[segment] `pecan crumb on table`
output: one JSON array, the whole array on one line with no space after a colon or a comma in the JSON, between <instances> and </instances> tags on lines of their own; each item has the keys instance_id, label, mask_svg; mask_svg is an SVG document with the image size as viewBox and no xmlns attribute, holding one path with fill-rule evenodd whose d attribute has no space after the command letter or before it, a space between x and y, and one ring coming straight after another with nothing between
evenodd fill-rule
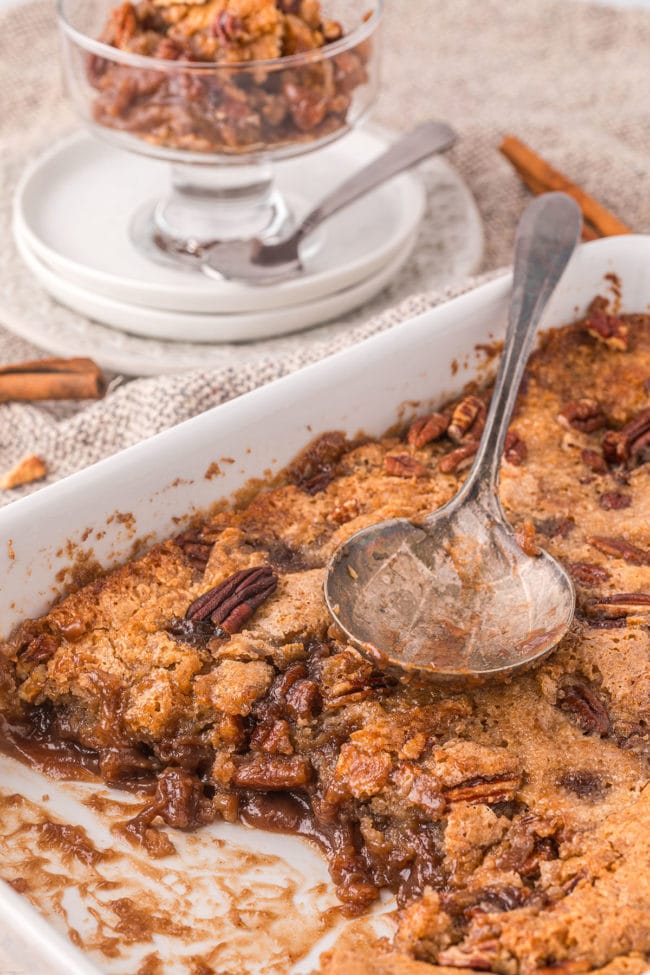
<instances>
[{"instance_id":1,"label":"pecan crumb on table","mask_svg":"<svg viewBox=\"0 0 650 975\"><path fill-rule=\"evenodd\" d=\"M579 608L573 626L555 653L537 669L504 683L458 693L380 671L346 644L328 616L321 593L325 566L334 549L355 531L380 519L418 515L444 504L457 490L479 437L490 393L471 391L442 411L419 417L399 435L348 442L341 433L324 434L287 468L284 479L263 488L241 508L223 510L60 601L44 617L21 624L2 649L0 701L23 751L57 747L68 766L81 762L113 785L142 790L144 806L125 831L155 856L173 850L173 828L190 829L219 818L244 821L259 828L307 834L324 850L338 895L351 913L367 910L384 886L396 892L400 907L395 945L343 940L322 961L326 975L417 975L460 968L514 975L578 973L599 969L611 975L641 975L650 957L650 456L646 442L649 425L650 315L628 315L607 324L608 336L593 327L593 316L548 334L531 360L502 467L500 500L523 544L545 547L565 564L576 584ZM604 341L625 334L626 343Z\"/></svg>"},{"instance_id":2,"label":"pecan crumb on table","mask_svg":"<svg viewBox=\"0 0 650 975\"><path fill-rule=\"evenodd\" d=\"M370 43L367 39L329 58L326 47L344 36L342 25L324 16L319 0L203 0L177 3L164 0L140 0L136 3L125 2L113 9L99 40L121 51L169 61L169 69L129 65L93 54L87 60L87 78L97 93L92 104L96 123L134 134L156 145L195 152L234 153L325 138L345 126L354 90L366 82ZM321 51L323 57L311 56L302 61L248 68L249 63Z\"/></svg>"}]
</instances>

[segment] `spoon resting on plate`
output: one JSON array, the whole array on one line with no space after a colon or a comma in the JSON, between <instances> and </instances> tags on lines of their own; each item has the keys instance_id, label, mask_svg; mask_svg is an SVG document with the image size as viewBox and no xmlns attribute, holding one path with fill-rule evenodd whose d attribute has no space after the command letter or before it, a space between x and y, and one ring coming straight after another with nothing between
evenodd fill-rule
<instances>
[{"instance_id":1,"label":"spoon resting on plate","mask_svg":"<svg viewBox=\"0 0 650 975\"><path fill-rule=\"evenodd\" d=\"M444 122L426 121L392 144L385 152L355 173L332 191L305 217L291 235L279 241L265 242L258 239L221 241L208 244L197 244L193 250L158 230L155 235L155 244L170 257L199 268L208 276L240 281L253 285L269 285L298 276L304 269L299 253L301 243L323 223L336 213L393 177L407 170L432 155L447 150L455 143L457 136L451 127Z\"/></svg>"},{"instance_id":2,"label":"spoon resting on plate","mask_svg":"<svg viewBox=\"0 0 650 975\"><path fill-rule=\"evenodd\" d=\"M470 683L508 675L546 656L570 627L575 607L574 587L565 569L546 552L531 557L522 551L502 510L497 494L498 476L507 430L540 317L580 238L581 216L577 204L564 193L552 193L539 197L526 210L518 227L509 320L504 348L487 419L475 461L460 491L444 507L414 522L404 519L385 521L354 534L333 554L325 581L325 598L331 614L349 640L381 666L396 666L405 671L421 671L441 680Z\"/></svg>"}]
</instances>

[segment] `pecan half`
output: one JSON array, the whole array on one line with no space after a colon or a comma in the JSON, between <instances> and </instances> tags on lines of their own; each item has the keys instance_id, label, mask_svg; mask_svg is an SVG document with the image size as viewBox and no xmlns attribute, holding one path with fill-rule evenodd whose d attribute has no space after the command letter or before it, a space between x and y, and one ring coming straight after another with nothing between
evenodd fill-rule
<instances>
[{"instance_id":1,"label":"pecan half","mask_svg":"<svg viewBox=\"0 0 650 975\"><path fill-rule=\"evenodd\" d=\"M571 401L563 406L558 416L558 422L565 427L570 427L585 433L595 432L605 426L606 418L598 402L589 398L582 398L575 401Z\"/></svg>"},{"instance_id":2,"label":"pecan half","mask_svg":"<svg viewBox=\"0 0 650 975\"><path fill-rule=\"evenodd\" d=\"M588 539L589 543L600 551L609 556L616 558L620 558L631 564L638 565L650 565L650 551L642 549L628 542L624 539L615 537L595 536Z\"/></svg>"},{"instance_id":3,"label":"pecan half","mask_svg":"<svg viewBox=\"0 0 650 975\"><path fill-rule=\"evenodd\" d=\"M606 510L621 510L628 507L632 504L632 497L627 493L615 491L602 493L598 499L600 507Z\"/></svg>"},{"instance_id":4,"label":"pecan half","mask_svg":"<svg viewBox=\"0 0 650 975\"><path fill-rule=\"evenodd\" d=\"M515 466L521 466L527 456L527 446L524 440L513 430L509 430L506 435L504 447L504 456L507 462Z\"/></svg>"},{"instance_id":5,"label":"pecan half","mask_svg":"<svg viewBox=\"0 0 650 975\"><path fill-rule=\"evenodd\" d=\"M482 400L474 395L468 395L457 404L453 410L447 431L448 437L457 444L465 443L467 439L476 440L480 438L486 415L486 407Z\"/></svg>"},{"instance_id":6,"label":"pecan half","mask_svg":"<svg viewBox=\"0 0 650 975\"><path fill-rule=\"evenodd\" d=\"M492 804L514 800L521 781L521 776L516 773L507 773L503 775L488 777L477 776L457 785L444 790L445 799L450 803L464 801L463 802Z\"/></svg>"},{"instance_id":7,"label":"pecan half","mask_svg":"<svg viewBox=\"0 0 650 975\"><path fill-rule=\"evenodd\" d=\"M611 727L611 721L604 700L591 683L576 676L568 675L558 692L557 706L571 717L574 722L586 733L603 736L607 735Z\"/></svg>"},{"instance_id":8,"label":"pecan half","mask_svg":"<svg viewBox=\"0 0 650 975\"><path fill-rule=\"evenodd\" d=\"M650 447L650 407L641 411L620 429L609 431L604 435L602 443L604 457L609 464L623 464L632 460L641 462L647 458L647 454Z\"/></svg>"},{"instance_id":9,"label":"pecan half","mask_svg":"<svg viewBox=\"0 0 650 975\"><path fill-rule=\"evenodd\" d=\"M607 465L602 454L595 450L589 449L585 449L581 451L581 458L584 464L593 472L598 474L607 473Z\"/></svg>"},{"instance_id":10,"label":"pecan half","mask_svg":"<svg viewBox=\"0 0 650 975\"><path fill-rule=\"evenodd\" d=\"M628 338L629 326L622 318L599 311L594 311L585 318L583 326L587 333L613 350L625 351L628 347Z\"/></svg>"},{"instance_id":11,"label":"pecan half","mask_svg":"<svg viewBox=\"0 0 650 975\"><path fill-rule=\"evenodd\" d=\"M448 417L441 413L432 413L432 414L418 418L411 425L408 431L407 438L407 443L416 449L421 448L443 436L446 432L450 421Z\"/></svg>"},{"instance_id":12,"label":"pecan half","mask_svg":"<svg viewBox=\"0 0 650 975\"><path fill-rule=\"evenodd\" d=\"M422 464L415 458L407 454L389 455L384 458L384 468L386 473L392 476L407 478L414 477L426 477L429 473L428 468Z\"/></svg>"},{"instance_id":13,"label":"pecan half","mask_svg":"<svg viewBox=\"0 0 650 975\"><path fill-rule=\"evenodd\" d=\"M604 597L592 603L589 608L590 613L603 617L616 619L634 615L646 615L650 613L650 593L617 593L611 596Z\"/></svg>"},{"instance_id":14,"label":"pecan half","mask_svg":"<svg viewBox=\"0 0 650 975\"><path fill-rule=\"evenodd\" d=\"M277 585L277 575L271 566L262 566L239 571L217 586L203 594L188 607L185 618L193 622L198 622L208 619L230 634L237 632L252 615L255 610L272 594Z\"/></svg>"},{"instance_id":15,"label":"pecan half","mask_svg":"<svg viewBox=\"0 0 650 975\"><path fill-rule=\"evenodd\" d=\"M609 580L610 574L608 570L595 564L583 562L568 564L567 568L572 577L584 586L588 587L592 587Z\"/></svg>"},{"instance_id":16,"label":"pecan half","mask_svg":"<svg viewBox=\"0 0 650 975\"><path fill-rule=\"evenodd\" d=\"M438 466L441 472L450 474L459 472L470 466L477 451L479 446L478 442L470 442L462 445L453 450L441 459Z\"/></svg>"}]
</instances>

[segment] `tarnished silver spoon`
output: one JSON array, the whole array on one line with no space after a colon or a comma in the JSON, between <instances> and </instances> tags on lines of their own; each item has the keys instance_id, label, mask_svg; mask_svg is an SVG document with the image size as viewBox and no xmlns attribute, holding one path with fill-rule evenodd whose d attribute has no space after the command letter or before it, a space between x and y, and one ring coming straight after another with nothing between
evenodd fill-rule
<instances>
[{"instance_id":1,"label":"tarnished silver spoon","mask_svg":"<svg viewBox=\"0 0 650 975\"><path fill-rule=\"evenodd\" d=\"M383 153L336 187L306 216L289 236L275 242L264 242L260 239L217 241L202 244L196 243L190 251L185 244L165 235L158 229L153 237L158 248L171 258L198 268L209 276L215 276L261 286L269 285L298 276L304 270L300 254L301 243L330 217L391 178L405 171L434 154L444 152L455 143L457 136L451 127L443 122L431 120L422 123L396 141Z\"/></svg>"},{"instance_id":2,"label":"tarnished silver spoon","mask_svg":"<svg viewBox=\"0 0 650 975\"><path fill-rule=\"evenodd\" d=\"M329 566L325 584L326 603L333 617L351 641L382 666L395 665L404 670L425 671L441 680L476 681L508 674L547 655L564 635L573 617L576 599L572 583L564 569L546 551L533 558L522 551L502 510L497 494L498 474L507 430L539 319L577 244L581 228L580 210L572 199L562 193L549 193L535 200L524 213L517 234L510 313L504 349L484 430L476 458L463 487L449 503L415 523L405 519L387 521L358 532L336 551Z\"/></svg>"}]
</instances>

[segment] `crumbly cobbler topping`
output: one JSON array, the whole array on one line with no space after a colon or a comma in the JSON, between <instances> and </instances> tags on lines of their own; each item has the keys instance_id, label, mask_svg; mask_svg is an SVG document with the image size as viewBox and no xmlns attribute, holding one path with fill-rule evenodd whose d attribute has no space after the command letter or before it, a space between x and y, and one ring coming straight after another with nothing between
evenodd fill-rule
<instances>
[{"instance_id":1,"label":"crumbly cobbler topping","mask_svg":"<svg viewBox=\"0 0 650 975\"><path fill-rule=\"evenodd\" d=\"M60 601L43 618L23 623L3 647L0 695L13 731L34 742L67 742L111 784L139 789L149 798L127 831L157 856L169 852L171 839L156 823L187 830L220 817L312 837L323 848L338 895L353 913L368 909L384 886L396 891L401 910L395 945L340 944L323 962L326 973L420 973L461 968L512 975L605 969L611 975L642 973L650 956L650 739L650 315L613 316L598 299L583 322L549 333L529 364L504 455L499 493L522 546L543 546L564 563L576 582L579 611L569 634L540 668L503 684L456 692L382 672L346 644L328 616L322 594L324 564L340 542L362 527L390 517L413 516L440 506L455 493L480 437L490 393L476 389L435 413L419 417L400 435L350 441L341 433L324 434L288 467L283 479L236 510L228 508Z\"/></svg>"},{"instance_id":2,"label":"crumbly cobbler topping","mask_svg":"<svg viewBox=\"0 0 650 975\"><path fill-rule=\"evenodd\" d=\"M135 134L156 145L196 152L243 153L268 146L324 138L344 127L354 90L367 81L366 66L370 51L367 41L332 57L314 58L303 64L246 70L248 62L274 59L317 51L342 38L342 24L323 16L319 0L198 0L176 3L165 0L141 0L137 3L124 2L113 9L100 40L122 51L167 60L233 66L208 72L182 68L164 71L131 67L94 55L88 59L87 76L97 94L93 102L93 116L99 124Z\"/></svg>"}]
</instances>

